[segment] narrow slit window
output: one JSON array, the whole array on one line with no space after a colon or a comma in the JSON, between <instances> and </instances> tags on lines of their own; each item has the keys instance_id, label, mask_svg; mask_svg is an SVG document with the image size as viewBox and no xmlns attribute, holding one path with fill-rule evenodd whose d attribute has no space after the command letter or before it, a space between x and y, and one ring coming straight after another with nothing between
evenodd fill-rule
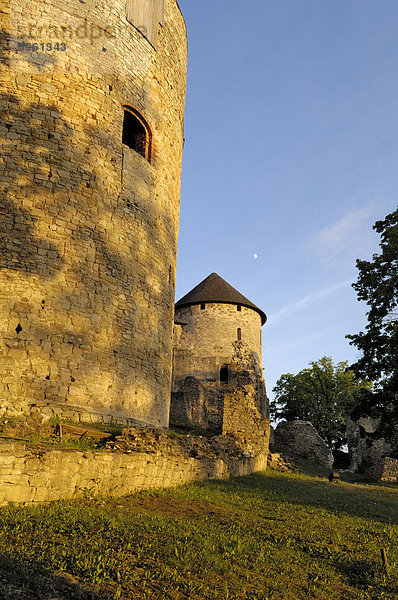
<instances>
[{"instance_id":1,"label":"narrow slit window","mask_svg":"<svg viewBox=\"0 0 398 600\"><path fill-rule=\"evenodd\" d=\"M228 365L223 365L220 369L220 382L223 383L228 383L229 381L229 369Z\"/></svg>"},{"instance_id":2,"label":"narrow slit window","mask_svg":"<svg viewBox=\"0 0 398 600\"><path fill-rule=\"evenodd\" d=\"M237 331L237 337L238 341L241 341L242 337L242 333L241 328L238 328Z\"/></svg>"},{"instance_id":3,"label":"narrow slit window","mask_svg":"<svg viewBox=\"0 0 398 600\"><path fill-rule=\"evenodd\" d=\"M134 110L129 108L124 110L123 132L122 137L122 143L135 151L150 162L151 156L151 137L149 128L142 117L139 116Z\"/></svg>"},{"instance_id":4,"label":"narrow slit window","mask_svg":"<svg viewBox=\"0 0 398 600\"><path fill-rule=\"evenodd\" d=\"M206 303L202 303L200 306L201 310L205 310L206 305L204 304Z\"/></svg>"},{"instance_id":5,"label":"narrow slit window","mask_svg":"<svg viewBox=\"0 0 398 600\"><path fill-rule=\"evenodd\" d=\"M240 313L241 309L241 305L238 304L237 307L237 311L239 311Z\"/></svg>"}]
</instances>

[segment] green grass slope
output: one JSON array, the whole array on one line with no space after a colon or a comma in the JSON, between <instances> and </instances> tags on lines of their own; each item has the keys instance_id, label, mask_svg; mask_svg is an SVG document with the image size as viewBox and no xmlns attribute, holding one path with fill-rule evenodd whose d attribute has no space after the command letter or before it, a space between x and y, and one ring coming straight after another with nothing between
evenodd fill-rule
<instances>
[{"instance_id":1,"label":"green grass slope","mask_svg":"<svg viewBox=\"0 0 398 600\"><path fill-rule=\"evenodd\" d=\"M5 600L111 600L171 599L214 600L240 599L261 600L321 600L398 599L398 489L346 483L330 484L327 480L302 474L285 474L269 471L265 473L227 481L217 481L161 491L140 493L121 499L90 499L29 508L12 507L0 510L0 599ZM386 550L389 563L388 577L384 572L380 554L381 547Z\"/></svg>"}]
</instances>

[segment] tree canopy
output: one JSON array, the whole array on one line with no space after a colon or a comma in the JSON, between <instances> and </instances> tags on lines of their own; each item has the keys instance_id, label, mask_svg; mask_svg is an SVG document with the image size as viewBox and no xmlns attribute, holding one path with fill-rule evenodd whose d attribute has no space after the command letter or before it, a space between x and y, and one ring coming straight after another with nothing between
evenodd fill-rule
<instances>
[{"instance_id":1,"label":"tree canopy","mask_svg":"<svg viewBox=\"0 0 398 600\"><path fill-rule=\"evenodd\" d=\"M310 363L308 368L304 369L295 375L289 373L281 375L274 388L275 400L271 402L271 416L276 419L282 418L289 421L298 419L310 421L331 448L338 448L345 443L346 439L345 421L347 416L356 406L363 390L370 390L372 385L369 381L356 379L353 372L348 369L348 361L338 363L334 366L332 358L325 356L318 361Z\"/></svg>"},{"instance_id":2,"label":"tree canopy","mask_svg":"<svg viewBox=\"0 0 398 600\"><path fill-rule=\"evenodd\" d=\"M398 209L384 219L375 223L374 228L381 236L380 247L382 252L373 255L372 261L356 260L359 272L358 281L352 285L357 292L358 299L366 302L368 306L366 331L347 336L356 347L361 351L362 355L351 367L358 377L368 377L376 382L373 392L364 395L362 402L357 409L358 413L381 417L380 434L398 444Z\"/></svg>"}]
</instances>

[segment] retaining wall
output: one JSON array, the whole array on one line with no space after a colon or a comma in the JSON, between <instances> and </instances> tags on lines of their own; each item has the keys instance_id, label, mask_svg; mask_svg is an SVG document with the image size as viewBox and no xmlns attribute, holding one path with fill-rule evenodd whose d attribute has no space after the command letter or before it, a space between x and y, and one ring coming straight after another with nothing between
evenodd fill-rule
<instances>
[{"instance_id":1,"label":"retaining wall","mask_svg":"<svg viewBox=\"0 0 398 600\"><path fill-rule=\"evenodd\" d=\"M208 442L198 443L191 441L189 445L183 442L168 439L167 446L160 444L158 448L151 446L147 450L133 451L85 451L58 449L45 449L18 442L0 441L0 506L9 502L30 503L54 501L82 497L88 492L94 495L121 496L140 490L159 487L168 487L211 479L225 479L235 476L246 475L265 469L267 464L267 452L261 452L255 456L240 455L229 456L214 447L210 452Z\"/></svg>"}]
</instances>

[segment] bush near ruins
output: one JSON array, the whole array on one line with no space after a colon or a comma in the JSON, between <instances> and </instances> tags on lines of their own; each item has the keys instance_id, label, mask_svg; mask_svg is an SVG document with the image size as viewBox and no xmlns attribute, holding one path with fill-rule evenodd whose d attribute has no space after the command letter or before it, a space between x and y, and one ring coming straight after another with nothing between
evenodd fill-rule
<instances>
[{"instance_id":1,"label":"bush near ruins","mask_svg":"<svg viewBox=\"0 0 398 600\"><path fill-rule=\"evenodd\" d=\"M354 373L348 369L348 361L340 362L334 365L331 357L326 356L317 361L311 362L308 368L304 369L295 375L289 373L281 375L274 388L275 398L270 404L271 416L275 419L297 420L310 421L318 432L320 436L326 440L330 448L339 449L346 441L346 430L345 425L346 415L352 412L359 402L364 390L370 390L372 386L370 381L355 378Z\"/></svg>"}]
</instances>

